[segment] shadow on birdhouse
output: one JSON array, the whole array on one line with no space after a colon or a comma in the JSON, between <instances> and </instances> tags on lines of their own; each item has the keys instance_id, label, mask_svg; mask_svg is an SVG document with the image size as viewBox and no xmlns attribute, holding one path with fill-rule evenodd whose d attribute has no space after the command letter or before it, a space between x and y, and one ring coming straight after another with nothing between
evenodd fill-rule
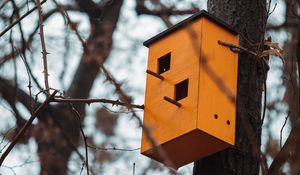
<instances>
[{"instance_id":1,"label":"shadow on birdhouse","mask_svg":"<svg viewBox=\"0 0 300 175\"><path fill-rule=\"evenodd\" d=\"M219 40L238 45L239 40L238 33L234 31L231 27L205 11L200 12L166 30L143 43L149 48L146 87L144 117L144 122L158 146L162 148L175 168L177 168L227 148L235 144L235 136L236 106L235 101L237 85L238 54L232 51L227 47L218 44ZM164 158L155 151L155 146L151 144L149 138L146 137L145 130L143 130L141 149L142 154L160 162L164 162Z\"/></svg>"}]
</instances>

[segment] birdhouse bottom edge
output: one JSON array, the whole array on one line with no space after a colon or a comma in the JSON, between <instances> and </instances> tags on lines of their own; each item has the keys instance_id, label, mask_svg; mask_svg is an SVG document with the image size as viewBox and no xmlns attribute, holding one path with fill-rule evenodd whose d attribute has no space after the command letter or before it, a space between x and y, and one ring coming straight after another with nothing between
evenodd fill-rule
<instances>
[{"instance_id":1,"label":"birdhouse bottom edge","mask_svg":"<svg viewBox=\"0 0 300 175\"><path fill-rule=\"evenodd\" d=\"M166 157L163 157L157 153L153 147L140 153L148 157L157 161L165 164L166 160L171 161L171 167L177 169L180 167L192 162L208 156L232 146L232 145L221 140L205 132L198 129L195 129L185 134L166 142L159 145L166 154Z\"/></svg>"}]
</instances>

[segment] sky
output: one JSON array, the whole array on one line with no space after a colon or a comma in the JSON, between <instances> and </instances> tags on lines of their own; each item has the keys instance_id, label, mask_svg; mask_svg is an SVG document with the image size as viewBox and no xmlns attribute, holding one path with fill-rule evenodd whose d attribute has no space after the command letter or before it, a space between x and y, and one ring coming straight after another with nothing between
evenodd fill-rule
<instances>
[{"instance_id":1,"label":"sky","mask_svg":"<svg viewBox=\"0 0 300 175\"><path fill-rule=\"evenodd\" d=\"M105 65L108 69L120 82L124 82L124 88L128 94L134 97L134 104L144 104L145 73L147 62L148 49L142 45L142 42L166 29L166 27L160 19L148 16L143 16L137 17L135 11L135 2L132 0L126 0L122 10L120 21L114 36L114 49ZM57 15L50 20L46 22L44 28L46 35L47 50L51 53L48 57L49 62L50 86L56 89L63 89L58 80L60 75L59 72L65 69L64 80L64 84L66 88L70 84L72 76L83 51L75 35L71 34L70 36L72 43L72 52L67 56L70 58L65 68L62 64L57 64L58 59L63 57L65 52L65 48L56 46L64 45L63 41L65 25L60 15ZM16 166L22 165L26 161L31 163L18 167L14 168L16 174L38 174L39 170L38 159L35 153L37 148L36 144L34 140L29 140L28 146L21 145L12 151L3 165ZM140 147L141 130L138 126L136 121L132 119L129 115L124 114L120 116L116 132L118 136L123 139L111 138L112 142L116 143L119 147L136 148ZM138 150L134 152L126 153L112 164L106 164L98 170L105 174L132 174L133 163L136 163L136 175L147 165L149 159L141 155ZM87 117L84 124L86 134L92 135L96 143L100 143L106 139L104 135L100 133L94 133L95 129L94 123L95 119L94 115L97 108L102 106L99 104L87 106ZM91 98L99 98L118 99L114 92L112 86L106 83L103 87L104 78L101 75L95 82L91 94ZM281 73L275 69L281 66L280 60L276 58L272 58L270 62L270 70L267 83L270 88L277 86L281 83L280 79ZM69 13L72 20L79 22L79 29L83 38L87 38L89 29L87 17L76 13ZM279 0L278 5L269 20L277 24L283 22L284 5ZM33 69L36 76L42 73L42 61L37 50L40 49L39 42L36 42L36 46L33 47L37 52ZM10 113L5 108L0 107L3 112L6 123L0 123L0 131L13 126L14 121L11 120ZM20 77L20 84L26 90L27 76L25 73L25 68L20 60L18 62L18 74ZM33 27L32 21L37 19L37 14L32 14L22 21L27 32L31 31ZM276 137L279 137L279 128L284 120L284 115L278 117L278 123L272 126L272 131ZM275 41L282 41L289 36L283 32L279 33L270 33ZM269 91L268 99L271 100L282 97L284 89L279 92ZM12 77L11 69L13 65L7 65L0 71L1 75ZM191 164L180 169L183 174L191 174L192 170ZM80 171L81 165L77 163L70 163L70 167L71 171ZM13 174L9 168L1 168L0 174ZM181 17L173 17L171 22L177 23L188 16ZM44 6L45 9L54 8L53 4L49 1ZM168 174L166 170L165 171L151 174ZM201 6L206 10L206 4L204 1ZM142 118L143 112L139 110L138 115ZM109 108L118 112L119 108ZM74 154L71 159L79 159ZM39 76L39 82L43 81L42 76ZM263 133L263 140L267 134ZM272 1L274 5L278 1ZM8 40L8 34L4 39ZM39 40L38 35L34 39ZM22 109L22 104L18 106ZM285 110L285 105L281 107ZM81 153L85 150L80 149ZM2 149L3 143L0 146ZM285 130L288 132L289 128Z\"/></svg>"}]
</instances>

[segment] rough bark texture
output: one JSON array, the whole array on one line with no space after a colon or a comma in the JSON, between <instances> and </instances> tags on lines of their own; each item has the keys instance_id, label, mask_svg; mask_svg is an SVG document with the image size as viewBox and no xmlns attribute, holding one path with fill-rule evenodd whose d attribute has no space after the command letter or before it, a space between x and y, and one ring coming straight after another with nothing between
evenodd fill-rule
<instances>
[{"instance_id":1,"label":"rough bark texture","mask_svg":"<svg viewBox=\"0 0 300 175\"><path fill-rule=\"evenodd\" d=\"M259 173L260 156L261 116L261 102L262 94L263 72L262 63L256 58L246 53L239 53L238 82L237 111L236 142L235 147L231 148L195 162L194 171L194 175L216 175L220 174L225 175L241 174L246 175L258 175ZM266 2L261 0L208 0L208 11L233 26L236 30L240 32L240 44L252 50L258 50L250 45L259 43L263 40L264 28L266 21Z\"/></svg>"}]
</instances>

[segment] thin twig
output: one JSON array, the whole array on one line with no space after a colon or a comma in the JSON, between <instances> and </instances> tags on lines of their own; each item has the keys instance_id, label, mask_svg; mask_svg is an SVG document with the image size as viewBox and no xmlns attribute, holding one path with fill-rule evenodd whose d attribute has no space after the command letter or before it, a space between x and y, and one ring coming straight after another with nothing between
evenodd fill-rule
<instances>
[{"instance_id":1,"label":"thin twig","mask_svg":"<svg viewBox=\"0 0 300 175\"><path fill-rule=\"evenodd\" d=\"M0 146L2 143L5 145L0 147L3 147L0 149L0 153L2 153L2 152L6 147L9 143L10 142L5 143L5 144L3 143L5 139L6 139L6 135L7 135L11 132L13 131L11 130L15 130L17 127L18 126L11 128L7 130L4 134L1 133L2 136L3 134L1 141L0 142ZM12 111L11 111L12 113L14 112Z\"/></svg>"},{"instance_id":2,"label":"thin twig","mask_svg":"<svg viewBox=\"0 0 300 175\"><path fill-rule=\"evenodd\" d=\"M37 9L37 8L47 1L48 0L44 0L39 4L38 4L33 8L19 18L4 29L0 34L0 38L8 31L22 20L27 16Z\"/></svg>"},{"instance_id":3,"label":"thin twig","mask_svg":"<svg viewBox=\"0 0 300 175\"><path fill-rule=\"evenodd\" d=\"M72 21L67 12L64 6L60 4L55 0L52 0L55 4L59 10L59 11L63 17L67 19L68 24L71 29L72 30L74 31L81 44L84 49L85 53L86 52L88 51L87 46L85 42L79 32L77 27L77 23L73 21Z\"/></svg>"},{"instance_id":4,"label":"thin twig","mask_svg":"<svg viewBox=\"0 0 300 175\"><path fill-rule=\"evenodd\" d=\"M95 103L107 103L118 106L118 105L123 106L129 107L128 106L128 105L133 108L144 109L144 105L128 104L124 102L122 102L118 100L102 99L81 99L69 98L59 97L55 97L54 100L54 102L65 103L84 103L88 104Z\"/></svg>"},{"instance_id":5,"label":"thin twig","mask_svg":"<svg viewBox=\"0 0 300 175\"><path fill-rule=\"evenodd\" d=\"M21 55L23 54L20 54L20 56L25 66L28 78L28 86L27 86L29 91L29 95L30 97L29 102L31 107L30 112L32 115L33 109L34 105L33 107L32 94L32 89L31 89L32 87L31 82L30 69L25 58Z\"/></svg>"},{"instance_id":6,"label":"thin twig","mask_svg":"<svg viewBox=\"0 0 300 175\"><path fill-rule=\"evenodd\" d=\"M267 73L269 68L268 64L264 64L268 62L266 61L269 60L269 56L265 57L262 57L263 61L261 61L263 74L263 82L264 94L263 111L261 121L261 125L258 130L260 130L261 129L265 118L267 102ZM269 37L266 41L270 42L272 41L271 37ZM270 48L269 46L265 46L265 48L263 49L269 50ZM271 2L271 0L270 0L270 4Z\"/></svg>"},{"instance_id":7,"label":"thin twig","mask_svg":"<svg viewBox=\"0 0 300 175\"><path fill-rule=\"evenodd\" d=\"M4 0L0 6L0 10L2 10L9 1L10 0L6 0L5 2Z\"/></svg>"},{"instance_id":8,"label":"thin twig","mask_svg":"<svg viewBox=\"0 0 300 175\"><path fill-rule=\"evenodd\" d=\"M17 175L17 174L14 170L14 169L23 167L23 166L35 163L36 163L40 162L37 160L29 161L31 160L26 160L24 163L17 165L12 166L2 165L2 167L8 169L15 175Z\"/></svg>"},{"instance_id":9,"label":"thin twig","mask_svg":"<svg viewBox=\"0 0 300 175\"><path fill-rule=\"evenodd\" d=\"M22 117L21 118L20 114L15 105L15 102L17 98L18 89L18 85L17 70L17 65L15 60L13 61L14 71L14 88L13 86L14 92L12 98L13 98L12 101L14 102L7 102L11 105L12 109L14 112L16 116L16 123L19 124L20 124L19 122ZM13 57L14 55L15 57L14 44L12 37L13 30L11 30L10 33L9 37L9 41L11 48ZM12 19L14 15L12 15L11 20L14 20ZM22 126L24 124L23 122Z\"/></svg>"},{"instance_id":10,"label":"thin twig","mask_svg":"<svg viewBox=\"0 0 300 175\"><path fill-rule=\"evenodd\" d=\"M33 121L39 114L53 99L55 95L58 91L54 91L39 107L35 110L29 119L21 129L11 143L2 155L0 159L0 167L7 156L13 148L17 143L20 138L24 135L27 130L31 125Z\"/></svg>"},{"instance_id":11,"label":"thin twig","mask_svg":"<svg viewBox=\"0 0 300 175\"><path fill-rule=\"evenodd\" d=\"M48 54L46 50L45 40L44 36L43 23L43 18L42 7L40 5L40 0L37 0L37 3L39 15L39 23L40 37L42 50L43 62L44 71L43 69L44 77L45 88L48 96L50 94L49 91L50 91L49 88L48 76L47 55Z\"/></svg>"},{"instance_id":12,"label":"thin twig","mask_svg":"<svg viewBox=\"0 0 300 175\"><path fill-rule=\"evenodd\" d=\"M112 113L119 114L128 114L132 112L129 110L125 110L127 111L122 110L118 111L112 110L104 105L102 105L104 104L100 105L108 111ZM139 110L135 110L135 112L143 112L143 109Z\"/></svg>"},{"instance_id":13,"label":"thin twig","mask_svg":"<svg viewBox=\"0 0 300 175\"><path fill-rule=\"evenodd\" d=\"M35 99L34 99L37 104L38 101L38 96L41 94L46 92L46 90L42 89L42 90L38 92L35 96ZM52 90L59 91L57 89L51 88L48 90Z\"/></svg>"},{"instance_id":14,"label":"thin twig","mask_svg":"<svg viewBox=\"0 0 300 175\"><path fill-rule=\"evenodd\" d=\"M73 144L71 140L66 133L65 131L64 133L64 130L62 126L57 120L54 116L51 115L52 118L54 122L58 127L60 130L62 134L62 135L71 149L73 149L80 159L83 161L85 160L84 156L80 153L76 146Z\"/></svg>"},{"instance_id":15,"label":"thin twig","mask_svg":"<svg viewBox=\"0 0 300 175\"><path fill-rule=\"evenodd\" d=\"M133 175L135 175L135 165L136 165L134 161L133 166Z\"/></svg>"},{"instance_id":16,"label":"thin twig","mask_svg":"<svg viewBox=\"0 0 300 175\"><path fill-rule=\"evenodd\" d=\"M296 117L296 118L293 125L289 135L284 144L278 153L273 160L273 161L270 166L268 172L269 175L275 174L279 174L278 173L283 165L297 150L297 143L299 140L300 122L300 118L298 117Z\"/></svg>"},{"instance_id":17,"label":"thin twig","mask_svg":"<svg viewBox=\"0 0 300 175\"><path fill-rule=\"evenodd\" d=\"M192 8L184 10L178 10L172 6L169 7L167 6L163 3L159 1L149 1L154 5L152 6L157 6L160 8L154 9L149 9L145 3L145 0L137 0L136 11L138 15L142 15L142 14L160 17L167 27L171 27L173 25L170 19L171 16L180 15L193 14L197 12L199 12L199 8L198 8L194 6Z\"/></svg>"},{"instance_id":18,"label":"thin twig","mask_svg":"<svg viewBox=\"0 0 300 175\"><path fill-rule=\"evenodd\" d=\"M264 94L263 105L263 109L261 121L261 126L258 128L261 128L264 122L266 112L267 102L267 77L266 77L267 75L265 67L264 62L262 62L263 72L263 77L264 83L263 81Z\"/></svg>"},{"instance_id":19,"label":"thin twig","mask_svg":"<svg viewBox=\"0 0 300 175\"><path fill-rule=\"evenodd\" d=\"M28 86L27 86L29 90L29 94L30 98L29 101L31 108L28 110L30 110L30 114L32 114L33 110L32 95L31 86L32 88L31 81L29 66L27 65L26 52L26 42L23 29L22 27L22 23L20 22L19 21L18 25L20 33L22 44L22 53L19 53L18 49L16 47L12 47L12 52L13 54L15 49L16 51L21 58L25 65L26 70L28 78ZM18 17L16 18L20 18L20 10L15 1L16 0L11 0L11 2L13 6L15 13L15 15ZM16 64L16 59L14 59L14 64ZM11 56L16 57L16 55L14 54ZM16 79L15 82L17 82ZM11 31L13 31L12 29Z\"/></svg>"},{"instance_id":20,"label":"thin twig","mask_svg":"<svg viewBox=\"0 0 300 175\"><path fill-rule=\"evenodd\" d=\"M276 2L272 10L268 12L268 16L270 16L275 10L278 4Z\"/></svg>"},{"instance_id":21,"label":"thin twig","mask_svg":"<svg viewBox=\"0 0 300 175\"><path fill-rule=\"evenodd\" d=\"M148 139L153 148L153 151L158 154L163 161L169 169L171 174L179 174L171 167L175 167L173 163L169 158L164 150L158 145L156 140L154 139L150 130L142 121L138 116L131 106L130 107L131 102L131 98L122 90L121 85L122 84L117 83L117 82L114 78L104 66L105 65L101 64L100 67L106 77L109 82L115 86L115 90L126 105L126 106L132 113L132 117L136 119L139 125L143 130L147 139Z\"/></svg>"},{"instance_id":22,"label":"thin twig","mask_svg":"<svg viewBox=\"0 0 300 175\"><path fill-rule=\"evenodd\" d=\"M135 151L140 150L140 148L128 149L122 148L118 148L114 147L108 148L97 147L89 145L86 146L88 147L96 150L105 151L118 151L131 152Z\"/></svg>"},{"instance_id":23,"label":"thin twig","mask_svg":"<svg viewBox=\"0 0 300 175\"><path fill-rule=\"evenodd\" d=\"M22 51L18 48L15 47L15 49L17 53L16 57L17 55L21 55L20 56L25 66L27 73L29 73L30 77L28 77L29 81L30 81L28 85L29 90L31 91L31 86L32 88L31 82L31 78L35 84L40 91L44 90L43 89L40 84L39 84L37 80L33 74L31 69L25 57L23 56L26 54L22 54ZM32 92L29 92L30 94L31 97L32 95L31 96Z\"/></svg>"},{"instance_id":24,"label":"thin twig","mask_svg":"<svg viewBox=\"0 0 300 175\"><path fill-rule=\"evenodd\" d=\"M83 171L85 164L84 162L83 162L81 167L79 175L81 175Z\"/></svg>"},{"instance_id":25,"label":"thin twig","mask_svg":"<svg viewBox=\"0 0 300 175\"><path fill-rule=\"evenodd\" d=\"M286 124L290 114L290 112L287 113L289 114L285 117L285 121L280 131L280 150L282 147L282 136L283 130Z\"/></svg>"},{"instance_id":26,"label":"thin twig","mask_svg":"<svg viewBox=\"0 0 300 175\"><path fill-rule=\"evenodd\" d=\"M258 54L242 46L238 45L234 45L234 44L219 40L218 43L218 44L228 47L233 51L237 52L241 52L242 51L252 55L258 58L261 58L262 57L261 54ZM268 64L266 60L262 58L262 59L267 66Z\"/></svg>"},{"instance_id":27,"label":"thin twig","mask_svg":"<svg viewBox=\"0 0 300 175\"><path fill-rule=\"evenodd\" d=\"M24 44L23 42L23 40L21 45L17 47L21 54L22 53L23 53L27 50L25 49L29 49L32 45L31 45L37 32L39 28L39 27L38 23L37 26L34 27L32 32L29 35L27 41L26 40ZM8 53L8 54L2 56L1 60L0 61L0 67L2 66L8 61L14 58L12 55L12 53ZM50 10L48 13L44 14L43 19L44 22L51 17L59 10L55 9L52 9L54 10Z\"/></svg>"},{"instance_id":28,"label":"thin twig","mask_svg":"<svg viewBox=\"0 0 300 175\"><path fill-rule=\"evenodd\" d=\"M86 137L84 132L83 129L81 121L82 118L78 111L77 111L71 103L69 103L70 106L72 110L76 115L78 119L80 131L82 135L84 141L85 147L85 164L87 172L87 175L89 175L89 170L88 155L88 150L87 137Z\"/></svg>"},{"instance_id":29,"label":"thin twig","mask_svg":"<svg viewBox=\"0 0 300 175\"><path fill-rule=\"evenodd\" d=\"M219 39L218 44L231 48L229 49L236 49L241 50L245 52L253 55L257 57L258 57L257 53L256 53L245 48L241 46L232 44L227 42L221 41Z\"/></svg>"}]
</instances>

